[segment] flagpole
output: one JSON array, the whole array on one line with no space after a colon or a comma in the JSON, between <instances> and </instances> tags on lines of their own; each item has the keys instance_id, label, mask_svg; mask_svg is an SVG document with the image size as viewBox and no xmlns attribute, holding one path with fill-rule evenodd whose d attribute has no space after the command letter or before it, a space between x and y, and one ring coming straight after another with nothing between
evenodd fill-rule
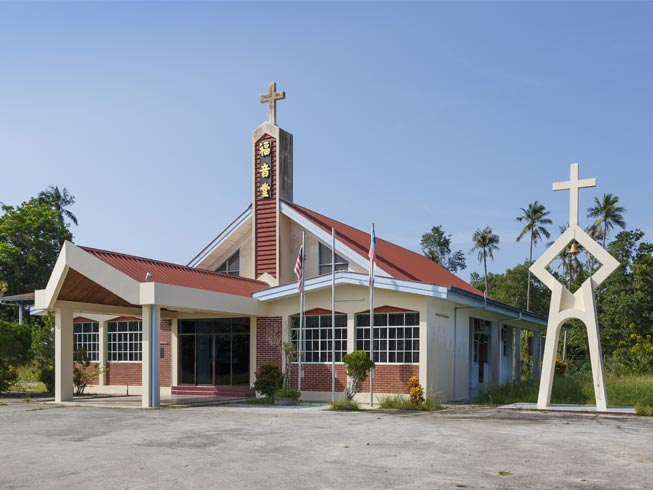
<instances>
[{"instance_id":1,"label":"flagpole","mask_svg":"<svg viewBox=\"0 0 653 490\"><path fill-rule=\"evenodd\" d=\"M370 256L370 283L369 281L370 289L370 359L374 361L374 272L374 259ZM370 405L374 406L374 367L370 371ZM375 233L374 232L374 223L371 224L371 241L374 240Z\"/></svg>"},{"instance_id":2,"label":"flagpole","mask_svg":"<svg viewBox=\"0 0 653 490\"><path fill-rule=\"evenodd\" d=\"M335 228L332 227L332 277L332 292L331 303L332 313L331 317L332 329L331 327L332 344L331 348L332 352L332 391L331 398L332 402L335 402L335 388L336 372L335 349L335 277L335 255L336 233Z\"/></svg>"},{"instance_id":3,"label":"flagpole","mask_svg":"<svg viewBox=\"0 0 653 490\"><path fill-rule=\"evenodd\" d=\"M305 348L304 341L304 304L305 300L304 295L304 279L305 245L305 230L302 233L302 245L300 251L301 256L300 303L300 323L299 327L298 356L298 384L297 382L298 389L301 393L301 389L303 373L302 359Z\"/></svg>"}]
</instances>

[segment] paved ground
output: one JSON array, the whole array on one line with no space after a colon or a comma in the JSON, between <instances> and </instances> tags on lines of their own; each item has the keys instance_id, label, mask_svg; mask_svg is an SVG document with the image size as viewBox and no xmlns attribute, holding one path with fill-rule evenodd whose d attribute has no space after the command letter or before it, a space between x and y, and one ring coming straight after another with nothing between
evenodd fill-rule
<instances>
[{"instance_id":1,"label":"paved ground","mask_svg":"<svg viewBox=\"0 0 653 490\"><path fill-rule=\"evenodd\" d=\"M0 487L5 488L366 488L609 488L650 488L653 469L653 422L651 418L509 412L487 409L454 408L435 413L327 412L318 407L215 406L143 411L126 409L86 407L57 407L35 403L27 404L14 402L0 407Z\"/></svg>"}]
</instances>

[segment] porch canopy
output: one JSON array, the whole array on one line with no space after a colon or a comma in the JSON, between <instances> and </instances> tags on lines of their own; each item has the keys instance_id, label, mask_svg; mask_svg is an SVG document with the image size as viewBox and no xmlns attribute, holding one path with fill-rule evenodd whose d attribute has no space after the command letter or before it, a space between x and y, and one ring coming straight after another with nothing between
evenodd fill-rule
<instances>
[{"instance_id":1,"label":"porch canopy","mask_svg":"<svg viewBox=\"0 0 653 490\"><path fill-rule=\"evenodd\" d=\"M63 246L46 288L35 292L35 310L55 311L55 402L68 401L73 399L73 317L87 313L137 316L142 318L142 407L159 407L160 387L159 356L159 322L161 318L178 318L220 316L259 316L264 305L252 297L253 293L269 287L265 282L107 251L77 246L67 241Z\"/></svg>"}]
</instances>

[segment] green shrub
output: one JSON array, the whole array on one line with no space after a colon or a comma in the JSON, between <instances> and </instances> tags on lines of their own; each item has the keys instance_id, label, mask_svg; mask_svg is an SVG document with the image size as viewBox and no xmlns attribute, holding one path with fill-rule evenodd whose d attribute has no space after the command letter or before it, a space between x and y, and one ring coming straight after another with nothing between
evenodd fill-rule
<instances>
[{"instance_id":1,"label":"green shrub","mask_svg":"<svg viewBox=\"0 0 653 490\"><path fill-rule=\"evenodd\" d=\"M38 371L41 382L43 382L48 392L53 392L55 383L54 374L54 369L55 351L54 346L55 342L54 335L54 315L51 311L39 322L32 326L32 349L34 356L34 363Z\"/></svg>"},{"instance_id":2,"label":"green shrub","mask_svg":"<svg viewBox=\"0 0 653 490\"><path fill-rule=\"evenodd\" d=\"M96 363L92 364L87 354L87 350L83 348L78 350L74 353L73 376L74 393L77 395L83 395L86 388L93 380L95 376L102 374L105 370Z\"/></svg>"},{"instance_id":3,"label":"green shrub","mask_svg":"<svg viewBox=\"0 0 653 490\"><path fill-rule=\"evenodd\" d=\"M0 391L6 390L16 382L18 374L16 367L20 365L25 364L30 360L32 337L31 329L29 325L23 325L2 321L0 321Z\"/></svg>"},{"instance_id":4,"label":"green shrub","mask_svg":"<svg viewBox=\"0 0 653 490\"><path fill-rule=\"evenodd\" d=\"M433 399L429 397L425 397L423 401L417 403L413 403L410 398L407 398L401 395L389 395L380 398L380 408L384 409L407 410L434 411L442 409L441 403L437 400Z\"/></svg>"},{"instance_id":5,"label":"green shrub","mask_svg":"<svg viewBox=\"0 0 653 490\"><path fill-rule=\"evenodd\" d=\"M274 394L274 398L290 398L298 400L302 394L298 391L297 391L287 388L282 388L277 390L276 390Z\"/></svg>"},{"instance_id":6,"label":"green shrub","mask_svg":"<svg viewBox=\"0 0 653 490\"><path fill-rule=\"evenodd\" d=\"M259 370L255 373L256 379L254 383L254 389L258 392L267 397L273 398L276 391L282 388L283 380L283 374L278 366L271 364L265 364L260 367Z\"/></svg>"},{"instance_id":7,"label":"green shrub","mask_svg":"<svg viewBox=\"0 0 653 490\"><path fill-rule=\"evenodd\" d=\"M358 411L360 408L359 403L349 399L342 399L344 400L339 400L330 403L330 409L336 411Z\"/></svg>"},{"instance_id":8,"label":"green shrub","mask_svg":"<svg viewBox=\"0 0 653 490\"><path fill-rule=\"evenodd\" d=\"M251 397L253 398L248 398L246 399L246 403L256 405L270 405L274 404L274 398L266 397Z\"/></svg>"},{"instance_id":9,"label":"green shrub","mask_svg":"<svg viewBox=\"0 0 653 490\"><path fill-rule=\"evenodd\" d=\"M346 399L352 400L357 392L358 394L360 384L365 381L369 370L375 367L374 361L370 359L365 351L355 351L343 356L343 361L347 368L348 383L344 393Z\"/></svg>"}]
</instances>

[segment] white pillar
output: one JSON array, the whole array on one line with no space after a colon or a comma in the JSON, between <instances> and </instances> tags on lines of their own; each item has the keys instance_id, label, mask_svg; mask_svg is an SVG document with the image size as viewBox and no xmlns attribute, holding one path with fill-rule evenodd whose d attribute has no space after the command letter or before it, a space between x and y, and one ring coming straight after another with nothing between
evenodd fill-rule
<instances>
[{"instance_id":1,"label":"white pillar","mask_svg":"<svg viewBox=\"0 0 653 490\"><path fill-rule=\"evenodd\" d=\"M160 345L159 326L160 308L155 305L143 305L142 310L142 382L141 386L142 406L144 408L158 407L160 403L160 372L159 353Z\"/></svg>"},{"instance_id":2,"label":"white pillar","mask_svg":"<svg viewBox=\"0 0 653 490\"><path fill-rule=\"evenodd\" d=\"M98 386L105 386L106 382L106 375L107 355L106 342L107 322L103 321L100 321L98 327L98 338L99 342L98 349L98 363L99 367L103 370L98 377Z\"/></svg>"},{"instance_id":3,"label":"white pillar","mask_svg":"<svg viewBox=\"0 0 653 490\"><path fill-rule=\"evenodd\" d=\"M142 408L149 408L152 406L151 399L151 388L152 384L151 375L151 332L152 328L151 321L151 305L143 305L142 310L142 377L141 386Z\"/></svg>"},{"instance_id":4,"label":"white pillar","mask_svg":"<svg viewBox=\"0 0 653 490\"><path fill-rule=\"evenodd\" d=\"M73 401L73 311L68 308L57 308L55 311L55 402L69 401Z\"/></svg>"},{"instance_id":5,"label":"white pillar","mask_svg":"<svg viewBox=\"0 0 653 490\"><path fill-rule=\"evenodd\" d=\"M491 384L500 385L501 367L500 369L501 359L501 332L502 322L492 322L490 328L490 362Z\"/></svg>"},{"instance_id":6,"label":"white pillar","mask_svg":"<svg viewBox=\"0 0 653 490\"><path fill-rule=\"evenodd\" d=\"M171 364L172 368L171 375L171 386L178 386L178 368L179 364L178 357L178 321L176 318L171 320L171 340L170 344L171 348Z\"/></svg>"}]
</instances>

